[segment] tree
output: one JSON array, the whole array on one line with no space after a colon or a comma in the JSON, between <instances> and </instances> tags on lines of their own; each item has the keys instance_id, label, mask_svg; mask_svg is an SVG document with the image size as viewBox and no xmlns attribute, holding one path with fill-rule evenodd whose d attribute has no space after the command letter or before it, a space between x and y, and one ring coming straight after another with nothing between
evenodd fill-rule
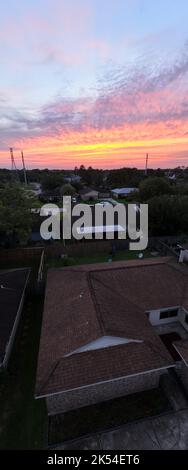
<instances>
[{"instance_id":1,"label":"tree","mask_svg":"<svg viewBox=\"0 0 188 470\"><path fill-rule=\"evenodd\" d=\"M52 191L61 186L62 186L63 182L63 174L59 172L60 173L52 172L51 173L43 178L42 183L43 189L47 191Z\"/></svg>"},{"instance_id":2,"label":"tree","mask_svg":"<svg viewBox=\"0 0 188 470\"><path fill-rule=\"evenodd\" d=\"M142 171L141 171L136 168L121 168L119 169L110 170L108 171L107 180L107 185L113 188L122 187L138 187L139 184L143 176Z\"/></svg>"},{"instance_id":3,"label":"tree","mask_svg":"<svg viewBox=\"0 0 188 470\"><path fill-rule=\"evenodd\" d=\"M171 187L169 182L164 178L158 177L148 177L150 178L146 179L140 183L139 188L140 198L142 201L146 201L152 198L153 197L162 195L167 194L172 194L172 187Z\"/></svg>"},{"instance_id":4,"label":"tree","mask_svg":"<svg viewBox=\"0 0 188 470\"><path fill-rule=\"evenodd\" d=\"M149 215L149 234L153 236L171 235L184 234L188 233L188 196L166 195L162 196L156 196L152 198L148 201Z\"/></svg>"},{"instance_id":5,"label":"tree","mask_svg":"<svg viewBox=\"0 0 188 470\"><path fill-rule=\"evenodd\" d=\"M75 194L75 189L71 184L67 183L68 184L64 184L61 189L61 194L64 195L68 195L73 196L71 195Z\"/></svg>"},{"instance_id":6,"label":"tree","mask_svg":"<svg viewBox=\"0 0 188 470\"><path fill-rule=\"evenodd\" d=\"M0 210L0 232L4 235L6 239L18 239L22 242L26 241L31 230L32 222L32 217L31 208L37 207L37 201L35 197L29 192L26 193L23 189L16 185L12 186L8 185L1 189Z\"/></svg>"}]
</instances>

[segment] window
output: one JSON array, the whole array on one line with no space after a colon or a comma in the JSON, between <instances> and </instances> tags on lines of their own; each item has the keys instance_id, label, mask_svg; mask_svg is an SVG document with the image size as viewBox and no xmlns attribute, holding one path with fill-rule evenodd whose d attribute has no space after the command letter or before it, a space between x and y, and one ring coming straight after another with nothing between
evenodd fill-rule
<instances>
[{"instance_id":1,"label":"window","mask_svg":"<svg viewBox=\"0 0 188 470\"><path fill-rule=\"evenodd\" d=\"M176 308L174 309L162 311L160 313L160 319L165 319L175 317L177 317L178 313L178 310L180 309Z\"/></svg>"}]
</instances>

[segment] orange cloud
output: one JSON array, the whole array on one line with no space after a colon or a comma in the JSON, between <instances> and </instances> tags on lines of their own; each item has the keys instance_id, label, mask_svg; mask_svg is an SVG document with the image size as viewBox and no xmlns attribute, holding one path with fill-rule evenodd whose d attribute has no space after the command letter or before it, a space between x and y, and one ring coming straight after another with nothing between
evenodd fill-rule
<instances>
[{"instance_id":1,"label":"orange cloud","mask_svg":"<svg viewBox=\"0 0 188 470\"><path fill-rule=\"evenodd\" d=\"M106 79L102 79L94 96L74 98L64 97L43 107L34 118L20 113L6 112L5 117L10 120L9 125L9 134L13 133L8 143L18 151L23 148L29 166L54 167L70 168L80 164L89 165L96 167L117 167L122 165L143 167L146 152L150 152L150 163L152 167L160 166L167 167L182 164L187 165L188 133L188 104L186 78L188 74L188 57L184 56L178 62L173 64L169 69L165 68L149 71L145 68L137 70L131 70L128 75L124 68L117 71L113 69ZM0 156L2 167L6 155L1 151Z\"/></svg>"},{"instance_id":2,"label":"orange cloud","mask_svg":"<svg viewBox=\"0 0 188 470\"><path fill-rule=\"evenodd\" d=\"M28 167L32 166L69 168L83 164L87 166L91 165L95 167L104 167L133 166L143 167L145 159L146 152L150 152L150 165L153 167L165 167L186 164L186 152L188 148L188 134L186 135L188 125L188 121L181 121L171 123L161 122L154 124L147 123L131 124L118 128L105 129L96 131L92 128L87 128L84 132L74 131L66 133L61 133L56 136L42 136L33 138L23 139L15 142L15 155L19 155L19 149L23 147ZM1 167L7 159L7 153L0 152Z\"/></svg>"}]
</instances>

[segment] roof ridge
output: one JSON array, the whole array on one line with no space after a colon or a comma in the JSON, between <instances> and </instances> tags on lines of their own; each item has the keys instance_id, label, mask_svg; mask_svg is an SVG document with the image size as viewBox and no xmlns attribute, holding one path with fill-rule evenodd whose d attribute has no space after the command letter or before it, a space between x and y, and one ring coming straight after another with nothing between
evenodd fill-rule
<instances>
[{"instance_id":1,"label":"roof ridge","mask_svg":"<svg viewBox=\"0 0 188 470\"><path fill-rule=\"evenodd\" d=\"M40 394L45 386L49 384L50 380L58 366L61 361L62 361L63 357L60 357L51 368L51 369L48 373L47 377L45 377L41 385L38 390L39 395Z\"/></svg>"},{"instance_id":2,"label":"roof ridge","mask_svg":"<svg viewBox=\"0 0 188 470\"><path fill-rule=\"evenodd\" d=\"M168 354L168 352L166 349L163 354L163 351L161 352L160 348L156 347L158 346L156 345L148 339L145 339L144 341L146 345L147 345L149 349L155 353L159 354L162 359L166 359L166 354ZM157 336L159 339L161 338L157 335ZM162 339L161 342L163 345Z\"/></svg>"},{"instance_id":3,"label":"roof ridge","mask_svg":"<svg viewBox=\"0 0 188 470\"><path fill-rule=\"evenodd\" d=\"M102 285L109 290L111 290L109 286L103 281L102 281L99 279L95 278L93 279ZM142 310L137 303L134 302L128 298L128 301L133 305L140 309L141 312ZM114 294L121 296L124 300L124 296L120 293L122 292L117 292L114 290L113 289L113 293L116 293Z\"/></svg>"},{"instance_id":4,"label":"roof ridge","mask_svg":"<svg viewBox=\"0 0 188 470\"><path fill-rule=\"evenodd\" d=\"M105 329L104 324L103 322L101 313L99 304L97 301L97 300L94 289L92 283L91 278L91 274L90 272L86 272L86 277L88 284L89 289L94 306L95 307L96 317L99 327L101 331L101 334L104 335L105 333Z\"/></svg>"},{"instance_id":5,"label":"roof ridge","mask_svg":"<svg viewBox=\"0 0 188 470\"><path fill-rule=\"evenodd\" d=\"M108 285L103 281L100 280L102 279L98 279L93 276L93 280L94 280L100 284L106 289L110 290L110 291L113 295L120 296L123 300L124 301L125 299L123 294L120 293L122 292L118 292L113 289L113 293L112 291ZM102 322L103 327L103 331L105 334L106 330L103 320L102 321L103 316L99 305L98 304L97 300L96 300L96 304L98 307L99 312L101 313L100 318L101 323ZM140 306L128 298L128 302L138 309L142 312L142 309L139 307ZM94 286L92 285L91 276L93 273L89 273L90 275L90 284L92 288L95 299L96 299L97 296L96 297ZM107 331L109 331L116 336L117 331L111 329Z\"/></svg>"},{"instance_id":6,"label":"roof ridge","mask_svg":"<svg viewBox=\"0 0 188 470\"><path fill-rule=\"evenodd\" d=\"M127 269L136 268L141 268L147 266L157 266L163 264L169 265L170 264L165 261L160 261L156 262L146 262L142 264L141 263L135 264L128 265L130 264L128 264L124 266L117 266L111 267L111 264L110 267L110 271L114 271L118 270L118 271ZM99 272L104 271L102 272L108 271L109 273L109 271L108 267L104 268L105 269L100 269L100 266L99 268L88 271L91 273ZM103 264L108 264L106 263L97 263L98 265ZM126 260L119 261L121 262L123 261L127 262ZM130 261L137 261L135 260L127 260ZM117 264L119 262L118 260Z\"/></svg>"}]
</instances>

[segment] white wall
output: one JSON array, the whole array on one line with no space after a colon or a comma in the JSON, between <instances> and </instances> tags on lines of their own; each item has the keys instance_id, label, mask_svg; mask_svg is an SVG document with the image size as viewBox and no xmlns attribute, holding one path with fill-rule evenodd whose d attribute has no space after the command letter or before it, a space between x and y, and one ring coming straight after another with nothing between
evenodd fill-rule
<instances>
[{"instance_id":1,"label":"white wall","mask_svg":"<svg viewBox=\"0 0 188 470\"><path fill-rule=\"evenodd\" d=\"M168 310L168 308L157 310L153 310L149 312L147 312L150 323L155 326L155 325L159 325L176 322L179 321L188 333L188 325L185 321L185 318L188 313L184 308L180 307L179 306L178 316L164 319L160 319L160 312L173 309L178 308L178 306L174 306L172 309L170 306Z\"/></svg>"},{"instance_id":2,"label":"white wall","mask_svg":"<svg viewBox=\"0 0 188 470\"><path fill-rule=\"evenodd\" d=\"M188 333L188 325L185 321L186 314L188 317L188 312L185 312L187 311L183 308L180 308L179 317L179 319L181 323Z\"/></svg>"},{"instance_id":3,"label":"white wall","mask_svg":"<svg viewBox=\"0 0 188 470\"><path fill-rule=\"evenodd\" d=\"M160 319L160 312L167 310L178 308L178 306L174 306L173 308L169 307L169 308L154 310L150 310L152 311L148 312L147 311L149 320L152 325L160 325L170 323L177 321L180 321L180 311L181 309L179 308L178 316L176 317L167 318L163 319Z\"/></svg>"}]
</instances>

